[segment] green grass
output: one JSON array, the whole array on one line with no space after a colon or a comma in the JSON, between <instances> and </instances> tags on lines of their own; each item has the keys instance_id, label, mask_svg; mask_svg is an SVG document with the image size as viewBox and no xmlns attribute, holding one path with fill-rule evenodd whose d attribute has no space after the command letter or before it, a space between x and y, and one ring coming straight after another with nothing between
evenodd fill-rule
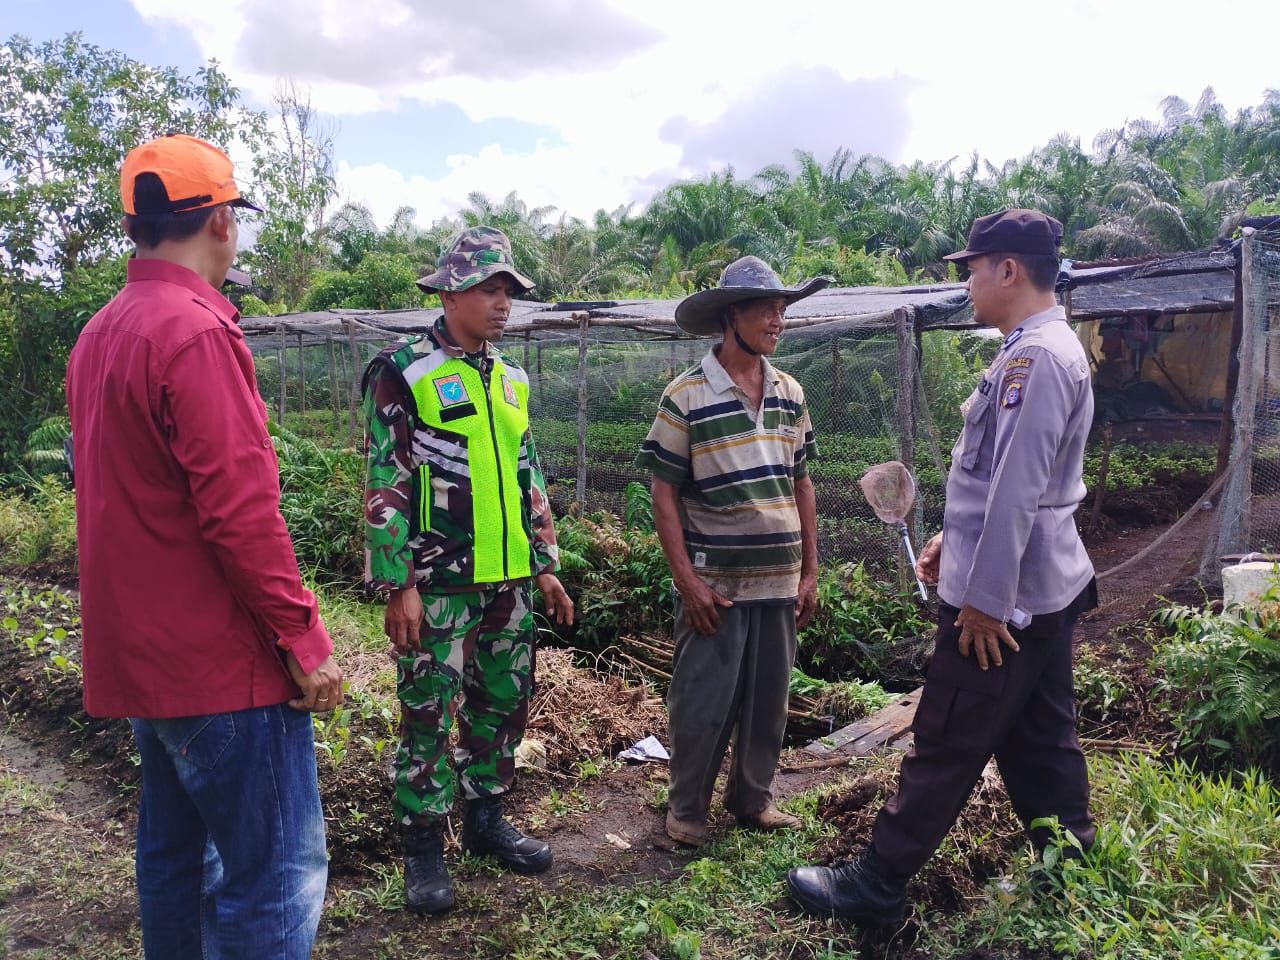
<instances>
[{"instance_id":1,"label":"green grass","mask_svg":"<svg viewBox=\"0 0 1280 960\"><path fill-rule=\"evenodd\" d=\"M486 954L521 960L594 957L641 958L649 951L663 957L694 958L707 951L723 956L777 956L792 935L776 915L787 869L803 861L824 830L815 817L818 793L797 798L789 807L806 820L803 830L764 834L735 829L719 836L674 878L645 880L632 884L601 887L576 896L543 895L527 905L518 921L493 930L483 938Z\"/></svg>"},{"instance_id":2,"label":"green grass","mask_svg":"<svg viewBox=\"0 0 1280 960\"><path fill-rule=\"evenodd\" d=\"M62 480L54 476L47 476L31 481L25 494L16 491L0 494L0 572L29 573L33 568L73 575L76 564L76 540L74 496Z\"/></svg>"},{"instance_id":3,"label":"green grass","mask_svg":"<svg viewBox=\"0 0 1280 960\"><path fill-rule=\"evenodd\" d=\"M1119 758L1095 757L1090 765L1094 812L1100 824L1096 845L1084 860L1063 862L1061 899L1038 899L1024 893L1032 865L1028 859L1018 864L1014 876L1024 894L1011 898L995 897L968 916L930 929L926 949L943 958L957 945L1015 947L1067 956L1113 957L1128 960L1275 960L1280 950L1280 790L1255 771L1219 777L1197 773L1181 762L1169 764L1137 754Z\"/></svg>"}]
</instances>

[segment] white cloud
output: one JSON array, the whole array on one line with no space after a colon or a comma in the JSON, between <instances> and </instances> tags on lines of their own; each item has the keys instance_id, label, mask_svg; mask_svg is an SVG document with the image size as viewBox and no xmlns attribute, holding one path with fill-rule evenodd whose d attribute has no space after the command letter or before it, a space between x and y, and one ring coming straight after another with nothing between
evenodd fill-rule
<instances>
[{"instance_id":1,"label":"white cloud","mask_svg":"<svg viewBox=\"0 0 1280 960\"><path fill-rule=\"evenodd\" d=\"M601 161L601 156L563 146L539 145L533 152L521 154L508 153L495 143L472 155L455 155L447 158L448 173L441 178L412 177L381 163L353 166L340 160L337 173L341 199L365 204L379 224L386 225L397 208L407 205L415 208L419 222L425 224L444 217L451 217L467 204L467 195L477 191L499 201L514 189L530 205L551 205L561 211L586 218L601 206L611 209L621 204L647 198L648 192L638 176L624 173ZM679 149L657 145L643 168L662 166L674 168Z\"/></svg>"},{"instance_id":2,"label":"white cloud","mask_svg":"<svg viewBox=\"0 0 1280 960\"><path fill-rule=\"evenodd\" d=\"M1258 101L1275 76L1266 57L1239 57L1241 24L1257 33L1280 22L1275 0L1242 0L1228 16L1214 16L1187 0L1117 4L1086 0L1044 4L1002 1L967 5L928 0L902 6L749 0L652 0L642 5L616 0L553 0L446 7L421 0L366 0L357 7L342 0L233 0L200 5L184 0L130 0L149 22L183 25L206 56L216 56L238 86L265 101L286 71L310 86L313 105L334 114L379 111L404 102L454 103L474 120L513 118L554 129L564 144L521 153L495 145L468 157L450 157L448 173L432 181L379 166L341 167L344 189L395 207L391 196L406 193L424 218L452 211L474 189L500 197L514 188L529 204L553 204L579 215L643 197L648 185L703 172L708 162L733 162L742 177L753 173L773 140L798 140L808 128L819 159L836 144L888 153L891 161L935 161L976 151L997 163L1026 152L1063 130L1089 143L1099 130L1141 116L1156 116L1161 97L1174 93L1193 101L1210 84L1230 110ZM433 140L434 132L389 126L389 136L417 138L422 151L457 153L457 146ZM768 121L753 135L753 107ZM799 142L778 143L782 161ZM689 147L664 143L663 130ZM803 80L830 76L824 85Z\"/></svg>"}]
</instances>

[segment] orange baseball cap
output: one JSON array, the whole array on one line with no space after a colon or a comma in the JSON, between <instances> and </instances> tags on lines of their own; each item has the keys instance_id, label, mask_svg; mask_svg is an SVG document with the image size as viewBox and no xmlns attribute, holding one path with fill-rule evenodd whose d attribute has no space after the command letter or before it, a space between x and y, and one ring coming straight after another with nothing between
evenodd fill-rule
<instances>
[{"instance_id":1,"label":"orange baseball cap","mask_svg":"<svg viewBox=\"0 0 1280 960\"><path fill-rule=\"evenodd\" d=\"M151 141L132 149L125 159L121 172L121 198L124 211L130 215L140 215L185 212L223 204L244 207L258 211L262 209L242 197L235 180L232 162L224 152L210 143L188 135L174 133ZM139 209L136 202L135 189L137 177L146 172L159 177L168 201L157 204L152 200L145 209Z\"/></svg>"}]
</instances>

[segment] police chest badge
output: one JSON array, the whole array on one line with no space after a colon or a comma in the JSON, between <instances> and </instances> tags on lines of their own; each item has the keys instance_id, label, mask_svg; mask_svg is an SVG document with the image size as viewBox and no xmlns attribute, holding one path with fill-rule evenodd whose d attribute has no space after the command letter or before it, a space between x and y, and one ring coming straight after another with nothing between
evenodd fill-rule
<instances>
[{"instance_id":1,"label":"police chest badge","mask_svg":"<svg viewBox=\"0 0 1280 960\"><path fill-rule=\"evenodd\" d=\"M434 385L441 404L442 408L449 408L467 402L469 397L459 374L455 374L433 380Z\"/></svg>"},{"instance_id":2,"label":"police chest badge","mask_svg":"<svg viewBox=\"0 0 1280 960\"><path fill-rule=\"evenodd\" d=\"M500 378L504 397L507 403L518 409L519 409L519 401L515 392L513 384L504 373Z\"/></svg>"},{"instance_id":3,"label":"police chest badge","mask_svg":"<svg viewBox=\"0 0 1280 960\"><path fill-rule=\"evenodd\" d=\"M1009 383L1005 388L1002 400L1002 406L1005 408L1010 408L1018 406L1022 400L1023 388L1023 383L1020 381Z\"/></svg>"}]
</instances>

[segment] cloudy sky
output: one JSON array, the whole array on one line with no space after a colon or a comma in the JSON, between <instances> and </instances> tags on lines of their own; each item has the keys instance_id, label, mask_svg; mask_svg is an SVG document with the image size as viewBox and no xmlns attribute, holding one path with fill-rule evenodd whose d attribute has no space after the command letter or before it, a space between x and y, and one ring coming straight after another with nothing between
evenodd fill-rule
<instances>
[{"instance_id":1,"label":"cloudy sky","mask_svg":"<svg viewBox=\"0 0 1280 960\"><path fill-rule=\"evenodd\" d=\"M643 203L663 184L732 165L742 177L805 148L824 160L839 146L904 162L979 155L1000 163L1066 131L1089 144L1098 131L1137 117L1157 117L1161 98L1174 93L1193 103L1207 85L1230 110L1259 102L1266 87L1280 87L1273 57L1249 55L1251 37L1273 36L1280 25L1280 2L1241 0L1215 8L1179 0L940 3L876 3L734 0L496 0L450 4L407 0L0 0L0 37L18 32L40 41L80 29L88 42L118 49L148 63L190 70L215 57L251 105L265 107L282 80L310 91L312 103L334 123L341 197L365 203L383 225L402 203L414 206L422 223L454 213L473 190L498 198L515 189L524 200L588 218L596 209Z\"/></svg>"}]
</instances>

